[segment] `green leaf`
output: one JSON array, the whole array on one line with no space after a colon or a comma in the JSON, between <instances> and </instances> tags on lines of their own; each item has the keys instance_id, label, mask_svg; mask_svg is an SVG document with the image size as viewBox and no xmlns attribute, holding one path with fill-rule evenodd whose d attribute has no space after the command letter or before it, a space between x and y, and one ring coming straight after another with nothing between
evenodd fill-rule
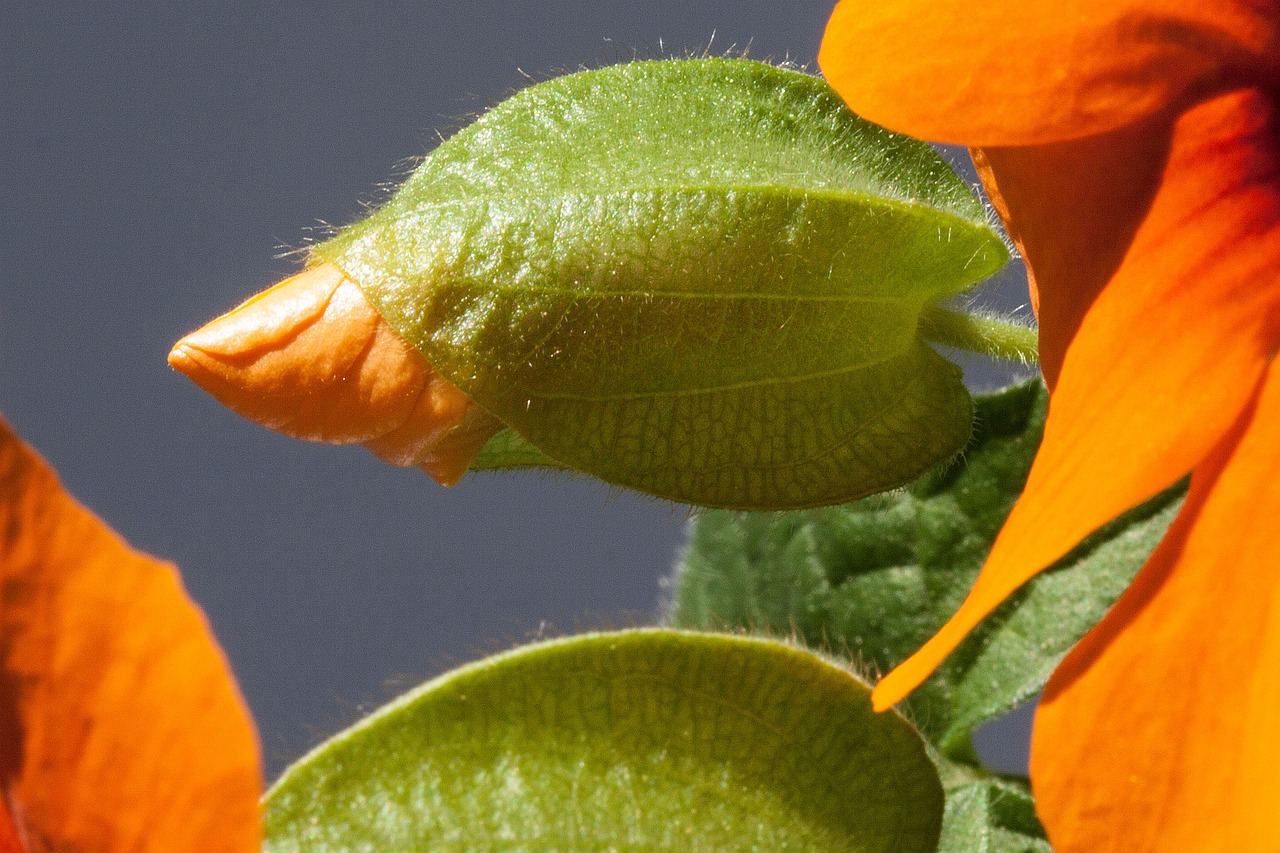
<instances>
[{"instance_id":1,"label":"green leaf","mask_svg":"<svg viewBox=\"0 0 1280 853\"><path fill-rule=\"evenodd\" d=\"M845 670L811 653L773 641L651 629L583 636L521 648L451 672L406 695L315 750L289 769L266 795L267 851L686 849L837 850L929 853L936 847L943 810L942 786L920 738L899 715L872 713L868 687Z\"/></svg>"},{"instance_id":2,"label":"green leaf","mask_svg":"<svg viewBox=\"0 0 1280 853\"><path fill-rule=\"evenodd\" d=\"M1030 786L1022 780L994 776L967 764L952 762L934 753L945 792L946 804L938 853L1052 853L1043 828L1036 814Z\"/></svg>"},{"instance_id":3,"label":"green leaf","mask_svg":"<svg viewBox=\"0 0 1280 853\"><path fill-rule=\"evenodd\" d=\"M557 78L514 95L436 149L383 209L313 250L356 280L378 310L444 374L546 456L611 482L687 503L742 508L785 508L835 503L900 485L960 450L970 434L971 406L958 369L921 341L919 325L923 311L998 270L1009 254L978 200L930 146L859 120L819 78L746 60L708 59L631 63Z\"/></svg>"},{"instance_id":4,"label":"green leaf","mask_svg":"<svg viewBox=\"0 0 1280 853\"><path fill-rule=\"evenodd\" d=\"M1032 795L1026 786L1011 780L987 778L947 790L946 807L938 853L1051 853L1051 849L1035 811Z\"/></svg>"},{"instance_id":5,"label":"green leaf","mask_svg":"<svg viewBox=\"0 0 1280 853\"><path fill-rule=\"evenodd\" d=\"M488 441L479 454L470 464L470 470L498 470L520 468L564 468L568 467L549 457L512 429L505 428Z\"/></svg>"},{"instance_id":6,"label":"green leaf","mask_svg":"<svg viewBox=\"0 0 1280 853\"><path fill-rule=\"evenodd\" d=\"M1113 522L1081 544L1051 570L1035 579L1016 597L996 611L957 652L946 673L952 682L952 722L941 742L952 750L963 750L973 728L1035 697L1069 649L1102 618L1157 546L1181 508L1185 488L1181 486L1160 495Z\"/></svg>"},{"instance_id":7,"label":"green leaf","mask_svg":"<svg viewBox=\"0 0 1280 853\"><path fill-rule=\"evenodd\" d=\"M671 617L673 625L711 629L743 628L762 633L798 633L808 644L845 653L883 673L915 651L951 616L967 593L1000 527L1023 487L1043 430L1048 396L1038 379L976 400L975 434L960 461L927 474L900 492L876 496L845 506L799 512L747 514L713 511L700 514L691 524L689 545L678 568ZM1178 509L1182 487L1168 491L1101 529L995 611L908 701L910 717L952 758L974 762L969 736L972 729L1034 697L1068 649L1107 611L1157 544Z\"/></svg>"}]
</instances>

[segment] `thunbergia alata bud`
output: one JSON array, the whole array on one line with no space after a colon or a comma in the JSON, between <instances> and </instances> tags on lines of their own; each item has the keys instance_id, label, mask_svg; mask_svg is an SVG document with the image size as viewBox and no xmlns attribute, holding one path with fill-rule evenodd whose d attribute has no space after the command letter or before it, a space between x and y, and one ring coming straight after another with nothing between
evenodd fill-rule
<instances>
[{"instance_id":1,"label":"thunbergia alata bud","mask_svg":"<svg viewBox=\"0 0 1280 853\"><path fill-rule=\"evenodd\" d=\"M927 343L991 350L985 326L942 305L1006 263L1008 250L980 201L929 145L861 121L820 78L745 60L706 59L634 63L557 78L519 92L440 145L381 208L310 249L312 267L180 342L171 362L237 412L292 436L339 443L358 442L397 465L419 465L446 483L472 468L550 467L575 470L674 501L743 509L783 509L838 503L901 485L962 450L972 433L972 406L960 369Z\"/></svg>"},{"instance_id":2,"label":"thunbergia alata bud","mask_svg":"<svg viewBox=\"0 0 1280 853\"><path fill-rule=\"evenodd\" d=\"M503 426L431 366L424 356L401 337L366 300L360 289L332 264L321 264L283 281L178 341L169 356L169 363L239 415L292 437L335 444L359 443L384 460L400 466L418 466L443 485L456 484L484 443Z\"/></svg>"}]
</instances>

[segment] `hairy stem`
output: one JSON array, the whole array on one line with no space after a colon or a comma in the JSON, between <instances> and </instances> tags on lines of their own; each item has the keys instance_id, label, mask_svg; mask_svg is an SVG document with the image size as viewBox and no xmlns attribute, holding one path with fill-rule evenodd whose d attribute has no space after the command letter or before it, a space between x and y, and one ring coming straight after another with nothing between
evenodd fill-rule
<instances>
[{"instance_id":1,"label":"hairy stem","mask_svg":"<svg viewBox=\"0 0 1280 853\"><path fill-rule=\"evenodd\" d=\"M922 337L933 342L1001 359L1019 361L1027 365L1038 364L1038 334L1035 328L1005 319L968 314L935 304L926 307L921 316L919 330Z\"/></svg>"}]
</instances>

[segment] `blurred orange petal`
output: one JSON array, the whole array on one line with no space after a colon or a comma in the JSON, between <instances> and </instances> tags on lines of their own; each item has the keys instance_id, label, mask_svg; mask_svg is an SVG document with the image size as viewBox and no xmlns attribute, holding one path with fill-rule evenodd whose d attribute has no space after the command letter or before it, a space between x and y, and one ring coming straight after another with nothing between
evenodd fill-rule
<instances>
[{"instance_id":1,"label":"blurred orange petal","mask_svg":"<svg viewBox=\"0 0 1280 853\"><path fill-rule=\"evenodd\" d=\"M133 550L61 489L55 474L0 421L0 768L5 804L27 851L258 851L261 780L256 736L244 705L204 617L185 595L174 567ZM3 821L0 817L0 850L5 849Z\"/></svg>"},{"instance_id":2,"label":"blurred orange petal","mask_svg":"<svg viewBox=\"0 0 1280 853\"><path fill-rule=\"evenodd\" d=\"M1280 510L1280 367L1273 366L1259 400L1195 473L1188 502L1161 546L1108 616L1073 650L1051 679L1036 718L1032 765L1042 817L1057 853L1142 853L1146 851L1275 851L1279 845L1274 807L1280 800L1280 542L1274 526Z\"/></svg>"},{"instance_id":3,"label":"blurred orange petal","mask_svg":"<svg viewBox=\"0 0 1280 853\"><path fill-rule=\"evenodd\" d=\"M0 799L0 853L26 853L19 837L17 828L7 806L5 799Z\"/></svg>"},{"instance_id":4,"label":"blurred orange petal","mask_svg":"<svg viewBox=\"0 0 1280 853\"><path fill-rule=\"evenodd\" d=\"M1161 183L1114 275L1088 308L1066 354L1051 402L1045 436L1023 495L998 538L978 582L956 615L932 640L881 682L874 694L878 708L894 704L920 683L981 619L1030 577L1049 565L1096 528L1184 476L1210 452L1244 408L1280 341L1280 160L1275 104L1261 92L1250 90L1226 94L1188 110L1175 124ZM989 151L991 166L1004 188L999 158ZM1055 280L1053 289L1070 287L1069 282ZM1030 151L1015 155L1023 160L1036 156ZM1049 289L1040 278L1042 301ZM1020 188L1029 198L1035 187ZM1075 211L1060 214L1068 222Z\"/></svg>"},{"instance_id":5,"label":"blurred orange petal","mask_svg":"<svg viewBox=\"0 0 1280 853\"><path fill-rule=\"evenodd\" d=\"M1073 139L1108 132L1239 84L1240 79L1264 79L1276 84L1280 39L1274 6L1245 0L1015 0L975 3L958 0L843 0L835 8L824 37L819 59L822 72L855 112L889 128L931 140L979 146L1026 146Z\"/></svg>"}]
</instances>

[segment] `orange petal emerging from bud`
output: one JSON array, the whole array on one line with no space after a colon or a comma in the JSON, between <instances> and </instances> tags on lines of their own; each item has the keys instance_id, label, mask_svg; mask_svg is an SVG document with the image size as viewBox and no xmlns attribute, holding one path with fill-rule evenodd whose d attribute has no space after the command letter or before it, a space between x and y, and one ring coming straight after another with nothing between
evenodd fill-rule
<instances>
[{"instance_id":1,"label":"orange petal emerging from bud","mask_svg":"<svg viewBox=\"0 0 1280 853\"><path fill-rule=\"evenodd\" d=\"M179 341L169 355L169 364L241 416L292 437L336 444L360 443L380 458L399 466L418 466L443 485L456 484L483 444L503 426L435 370L425 357L389 326L354 283L332 264L322 264L279 283Z\"/></svg>"}]
</instances>

